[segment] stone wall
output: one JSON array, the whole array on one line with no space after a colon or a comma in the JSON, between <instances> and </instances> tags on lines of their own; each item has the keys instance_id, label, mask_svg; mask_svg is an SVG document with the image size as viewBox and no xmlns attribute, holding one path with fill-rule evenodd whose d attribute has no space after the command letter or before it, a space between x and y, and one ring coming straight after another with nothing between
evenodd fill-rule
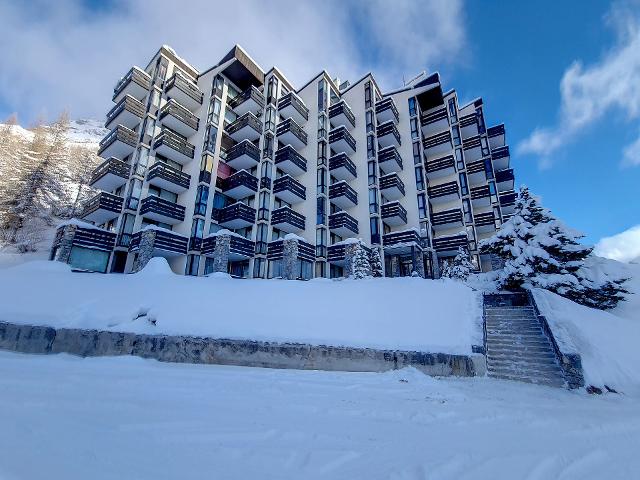
<instances>
[{"instance_id":1,"label":"stone wall","mask_svg":"<svg viewBox=\"0 0 640 480\"><path fill-rule=\"evenodd\" d=\"M298 260L299 249L298 240L294 238L289 239L283 239L282 274L283 278L289 280L296 280L298 277L297 259Z\"/></svg>"},{"instance_id":2,"label":"stone wall","mask_svg":"<svg viewBox=\"0 0 640 480\"><path fill-rule=\"evenodd\" d=\"M59 261L65 263L69 263L71 251L77 227L76 225L69 224L61 227L62 233L59 242L54 243L50 256L51 260Z\"/></svg>"},{"instance_id":3,"label":"stone wall","mask_svg":"<svg viewBox=\"0 0 640 480\"><path fill-rule=\"evenodd\" d=\"M300 344L160 335L148 335L92 330L68 329L57 329L45 326L18 325L0 321L0 349L26 353L46 354L65 353L82 356L105 356L132 355L167 362L212 364L312 370L379 372L411 366L429 375L448 376L473 376L484 375L486 371L485 357L479 354L461 355L407 351Z\"/></svg>"},{"instance_id":4,"label":"stone wall","mask_svg":"<svg viewBox=\"0 0 640 480\"><path fill-rule=\"evenodd\" d=\"M138 250L135 259L132 271L134 273L142 270L153 256L154 247L156 235L156 231L152 229L143 230L140 235L140 241Z\"/></svg>"},{"instance_id":5,"label":"stone wall","mask_svg":"<svg viewBox=\"0 0 640 480\"><path fill-rule=\"evenodd\" d=\"M213 272L221 273L228 273L228 267L230 248L230 244L231 240L229 235L218 235L215 239L215 244L213 256Z\"/></svg>"}]
</instances>

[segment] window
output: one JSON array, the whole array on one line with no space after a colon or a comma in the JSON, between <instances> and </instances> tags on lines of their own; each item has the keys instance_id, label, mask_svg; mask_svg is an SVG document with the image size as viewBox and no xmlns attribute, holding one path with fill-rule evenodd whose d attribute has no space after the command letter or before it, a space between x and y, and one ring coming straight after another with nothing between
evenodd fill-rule
<instances>
[{"instance_id":1,"label":"window","mask_svg":"<svg viewBox=\"0 0 640 480\"><path fill-rule=\"evenodd\" d=\"M199 267L200 259L199 255L191 254L187 256L187 261L185 271L185 275L197 276Z\"/></svg>"},{"instance_id":2,"label":"window","mask_svg":"<svg viewBox=\"0 0 640 480\"><path fill-rule=\"evenodd\" d=\"M265 259L261 258L258 258L254 259L254 265L253 278L264 278L265 272L265 267L266 263Z\"/></svg>"},{"instance_id":3,"label":"window","mask_svg":"<svg viewBox=\"0 0 640 480\"><path fill-rule=\"evenodd\" d=\"M466 227L467 234L467 238L469 243L469 249L472 250L476 250L476 240L475 233L474 229L472 225L470 225Z\"/></svg>"},{"instance_id":4,"label":"window","mask_svg":"<svg viewBox=\"0 0 640 480\"><path fill-rule=\"evenodd\" d=\"M154 89L152 92L151 99L151 105L156 108L158 108L160 104L160 101L161 95L159 91Z\"/></svg>"},{"instance_id":5,"label":"window","mask_svg":"<svg viewBox=\"0 0 640 480\"><path fill-rule=\"evenodd\" d=\"M422 219L427 218L426 198L424 193L421 193L417 195L417 202L418 206L419 218Z\"/></svg>"},{"instance_id":6,"label":"window","mask_svg":"<svg viewBox=\"0 0 640 480\"><path fill-rule=\"evenodd\" d=\"M318 197L317 200L317 218L316 223L317 225L321 225L326 224L326 201L325 197Z\"/></svg>"},{"instance_id":7,"label":"window","mask_svg":"<svg viewBox=\"0 0 640 480\"><path fill-rule=\"evenodd\" d=\"M370 188L369 191L369 213L373 214L374 213L378 213L379 209L378 198L378 193L376 188Z\"/></svg>"},{"instance_id":8,"label":"window","mask_svg":"<svg viewBox=\"0 0 640 480\"><path fill-rule=\"evenodd\" d=\"M414 116L417 115L417 110L416 101L415 97L412 97L408 99L409 109L410 116Z\"/></svg>"},{"instance_id":9,"label":"window","mask_svg":"<svg viewBox=\"0 0 640 480\"><path fill-rule=\"evenodd\" d=\"M486 129L484 121L482 109L478 108L477 110L476 108L476 115L478 127L478 134L482 134L486 133Z\"/></svg>"},{"instance_id":10,"label":"window","mask_svg":"<svg viewBox=\"0 0 640 480\"><path fill-rule=\"evenodd\" d=\"M372 160L368 161L368 185L373 185L376 183L377 173L376 164L375 160Z\"/></svg>"},{"instance_id":11,"label":"window","mask_svg":"<svg viewBox=\"0 0 640 480\"><path fill-rule=\"evenodd\" d=\"M365 108L371 108L372 106L372 99L371 82L367 82L365 85Z\"/></svg>"},{"instance_id":12,"label":"window","mask_svg":"<svg viewBox=\"0 0 640 480\"><path fill-rule=\"evenodd\" d=\"M318 278L322 278L326 277L326 263L324 262L316 262L315 265L315 277Z\"/></svg>"},{"instance_id":13,"label":"window","mask_svg":"<svg viewBox=\"0 0 640 480\"><path fill-rule=\"evenodd\" d=\"M464 219L465 223L471 223L473 222L471 209L469 200L467 199L463 199L463 207Z\"/></svg>"},{"instance_id":14,"label":"window","mask_svg":"<svg viewBox=\"0 0 640 480\"><path fill-rule=\"evenodd\" d=\"M211 180L211 175L213 168L213 159L214 157L210 155L204 154L201 160L199 182L209 183Z\"/></svg>"},{"instance_id":15,"label":"window","mask_svg":"<svg viewBox=\"0 0 640 480\"><path fill-rule=\"evenodd\" d=\"M318 82L318 111L325 111L327 107L326 81L324 78Z\"/></svg>"},{"instance_id":16,"label":"window","mask_svg":"<svg viewBox=\"0 0 640 480\"><path fill-rule=\"evenodd\" d=\"M490 193L490 201L493 203L497 201L496 187L494 181L490 181L488 184Z\"/></svg>"},{"instance_id":17,"label":"window","mask_svg":"<svg viewBox=\"0 0 640 480\"><path fill-rule=\"evenodd\" d=\"M261 168L261 179L262 179L270 185L270 184L272 177L272 166L271 162L266 161L262 163Z\"/></svg>"},{"instance_id":18,"label":"window","mask_svg":"<svg viewBox=\"0 0 640 480\"><path fill-rule=\"evenodd\" d=\"M485 159L484 161L485 175L487 179L493 179L494 177L491 159Z\"/></svg>"},{"instance_id":19,"label":"window","mask_svg":"<svg viewBox=\"0 0 640 480\"><path fill-rule=\"evenodd\" d=\"M199 250L202 246L202 241L204 234L204 227L205 223L204 219L194 218L192 224L189 250Z\"/></svg>"},{"instance_id":20,"label":"window","mask_svg":"<svg viewBox=\"0 0 640 480\"><path fill-rule=\"evenodd\" d=\"M270 196L269 192L263 191L259 194L258 211L258 220L269 220L269 208Z\"/></svg>"},{"instance_id":21,"label":"window","mask_svg":"<svg viewBox=\"0 0 640 480\"><path fill-rule=\"evenodd\" d=\"M483 136L480 138L481 144L482 155L485 156L489 155L489 148L488 143L486 137Z\"/></svg>"},{"instance_id":22,"label":"window","mask_svg":"<svg viewBox=\"0 0 640 480\"><path fill-rule=\"evenodd\" d=\"M142 181L136 178L131 180L129 186L129 190L127 202L127 208L133 210L137 209L142 188Z\"/></svg>"},{"instance_id":23,"label":"window","mask_svg":"<svg viewBox=\"0 0 640 480\"><path fill-rule=\"evenodd\" d=\"M367 110L366 113L366 132L369 133L374 132L373 114L373 110Z\"/></svg>"},{"instance_id":24,"label":"window","mask_svg":"<svg viewBox=\"0 0 640 480\"><path fill-rule=\"evenodd\" d=\"M156 73L156 77L157 83L160 83L165 80L167 72L168 64L167 60L163 58L158 60L158 65Z\"/></svg>"},{"instance_id":25,"label":"window","mask_svg":"<svg viewBox=\"0 0 640 480\"><path fill-rule=\"evenodd\" d=\"M316 251L315 253L316 257L327 257L327 231L323 228L318 228L316 231Z\"/></svg>"},{"instance_id":26,"label":"window","mask_svg":"<svg viewBox=\"0 0 640 480\"><path fill-rule=\"evenodd\" d=\"M273 159L274 137L272 133L271 133L266 132L264 136L263 153L263 158L268 158Z\"/></svg>"},{"instance_id":27,"label":"window","mask_svg":"<svg viewBox=\"0 0 640 480\"><path fill-rule=\"evenodd\" d=\"M197 189L195 204L194 211L194 215L205 215L206 213L209 190L209 186L199 185Z\"/></svg>"},{"instance_id":28,"label":"window","mask_svg":"<svg viewBox=\"0 0 640 480\"><path fill-rule=\"evenodd\" d=\"M319 166L323 165L327 165L327 145L326 141L319 141L317 147L317 165Z\"/></svg>"},{"instance_id":29,"label":"window","mask_svg":"<svg viewBox=\"0 0 640 480\"><path fill-rule=\"evenodd\" d=\"M120 231L120 235L118 241L118 246L129 247L135 222L135 215L128 214L124 214L122 218Z\"/></svg>"},{"instance_id":30,"label":"window","mask_svg":"<svg viewBox=\"0 0 640 480\"><path fill-rule=\"evenodd\" d=\"M452 135L454 146L457 146L461 145L460 133L459 128L456 124L452 128Z\"/></svg>"},{"instance_id":31,"label":"window","mask_svg":"<svg viewBox=\"0 0 640 480\"><path fill-rule=\"evenodd\" d=\"M371 244L381 244L380 237L379 221L377 217L371 217L370 220Z\"/></svg>"},{"instance_id":32,"label":"window","mask_svg":"<svg viewBox=\"0 0 640 480\"><path fill-rule=\"evenodd\" d=\"M324 113L320 113L318 117L318 139L322 139L326 138L327 134L327 117Z\"/></svg>"},{"instance_id":33,"label":"window","mask_svg":"<svg viewBox=\"0 0 640 480\"><path fill-rule=\"evenodd\" d=\"M498 206L494 206L493 208L494 222L496 228L500 228L501 224L501 216L500 207Z\"/></svg>"},{"instance_id":34,"label":"window","mask_svg":"<svg viewBox=\"0 0 640 480\"><path fill-rule=\"evenodd\" d=\"M204 150L209 152L213 154L215 151L216 141L218 130L217 126L212 125L208 125L205 136Z\"/></svg>"},{"instance_id":35,"label":"window","mask_svg":"<svg viewBox=\"0 0 640 480\"><path fill-rule=\"evenodd\" d=\"M455 100L454 98L450 99L449 98L448 104L449 110L449 114L451 121L451 123L456 123L457 121L457 110Z\"/></svg>"},{"instance_id":36,"label":"window","mask_svg":"<svg viewBox=\"0 0 640 480\"><path fill-rule=\"evenodd\" d=\"M323 168L319 168L317 171L317 194L326 194L327 192L327 177L326 170Z\"/></svg>"},{"instance_id":37,"label":"window","mask_svg":"<svg viewBox=\"0 0 640 480\"><path fill-rule=\"evenodd\" d=\"M155 120L149 117L147 120L145 130L145 135L152 137L154 136L155 132Z\"/></svg>"},{"instance_id":38,"label":"window","mask_svg":"<svg viewBox=\"0 0 640 480\"><path fill-rule=\"evenodd\" d=\"M144 177L147 169L149 154L149 150L146 148L140 148L137 152L137 156L135 170L135 174Z\"/></svg>"},{"instance_id":39,"label":"window","mask_svg":"<svg viewBox=\"0 0 640 480\"><path fill-rule=\"evenodd\" d=\"M411 136L414 140L419 138L418 127L418 122L417 118L411 118L410 120L411 132Z\"/></svg>"},{"instance_id":40,"label":"window","mask_svg":"<svg viewBox=\"0 0 640 480\"><path fill-rule=\"evenodd\" d=\"M217 125L219 123L221 108L221 100L217 98L212 96L209 108L208 121L209 123L213 123Z\"/></svg>"},{"instance_id":41,"label":"window","mask_svg":"<svg viewBox=\"0 0 640 480\"><path fill-rule=\"evenodd\" d=\"M372 158L375 157L376 152L375 143L375 139L373 135L368 135L367 138L367 152L368 158Z\"/></svg>"},{"instance_id":42,"label":"window","mask_svg":"<svg viewBox=\"0 0 640 480\"><path fill-rule=\"evenodd\" d=\"M268 247L268 229L267 224L261 223L257 225L256 236L256 245L255 252L258 254L266 254Z\"/></svg>"},{"instance_id":43,"label":"window","mask_svg":"<svg viewBox=\"0 0 640 480\"><path fill-rule=\"evenodd\" d=\"M461 193L463 196L468 194L468 187L467 182L466 175L464 172L460 172L462 173L459 173L459 180Z\"/></svg>"},{"instance_id":44,"label":"window","mask_svg":"<svg viewBox=\"0 0 640 480\"><path fill-rule=\"evenodd\" d=\"M415 142L412 146L413 150L413 155L414 165L422 164L421 163L420 147L419 142Z\"/></svg>"},{"instance_id":45,"label":"window","mask_svg":"<svg viewBox=\"0 0 640 480\"><path fill-rule=\"evenodd\" d=\"M221 98L223 93L224 80L223 79L220 75L216 75L213 80L212 85L212 96L216 96Z\"/></svg>"},{"instance_id":46,"label":"window","mask_svg":"<svg viewBox=\"0 0 640 480\"><path fill-rule=\"evenodd\" d=\"M463 156L463 153L461 148L456 148L455 152L456 164L456 169L459 171L464 169L465 167Z\"/></svg>"},{"instance_id":47,"label":"window","mask_svg":"<svg viewBox=\"0 0 640 480\"><path fill-rule=\"evenodd\" d=\"M267 90L267 103L270 104L275 104L277 99L277 92L278 80L273 75L269 80Z\"/></svg>"},{"instance_id":48,"label":"window","mask_svg":"<svg viewBox=\"0 0 640 480\"><path fill-rule=\"evenodd\" d=\"M266 130L275 131L276 127L275 123L276 119L276 111L274 107L270 105L269 105L266 110L265 117L265 128Z\"/></svg>"},{"instance_id":49,"label":"window","mask_svg":"<svg viewBox=\"0 0 640 480\"><path fill-rule=\"evenodd\" d=\"M416 168L415 166L415 172L416 186L417 190L424 190L425 188L424 178L423 171L421 166L417 166Z\"/></svg>"}]
</instances>

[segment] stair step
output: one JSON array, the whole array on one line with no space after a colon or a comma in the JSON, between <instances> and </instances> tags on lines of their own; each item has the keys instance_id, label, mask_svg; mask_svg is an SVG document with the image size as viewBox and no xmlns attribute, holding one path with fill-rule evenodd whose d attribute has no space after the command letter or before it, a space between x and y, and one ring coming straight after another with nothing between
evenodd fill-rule
<instances>
[{"instance_id":1,"label":"stair step","mask_svg":"<svg viewBox=\"0 0 640 480\"><path fill-rule=\"evenodd\" d=\"M552 360L538 359L540 360L520 360L516 361L511 359L487 359L487 367L493 369L511 370L542 371L556 372L561 371L560 367Z\"/></svg>"},{"instance_id":2,"label":"stair step","mask_svg":"<svg viewBox=\"0 0 640 480\"><path fill-rule=\"evenodd\" d=\"M546 356L551 357L555 359L555 352L549 348L544 347L514 348L501 348L487 347L487 355L494 356L510 356L527 355Z\"/></svg>"},{"instance_id":3,"label":"stair step","mask_svg":"<svg viewBox=\"0 0 640 480\"><path fill-rule=\"evenodd\" d=\"M522 351L516 352L515 350L510 352L508 351L497 351L492 349L487 352L487 360L495 360L502 361L500 360L519 361L519 359L530 360L536 360L545 361L552 363L556 361L556 358L551 351Z\"/></svg>"},{"instance_id":4,"label":"stair step","mask_svg":"<svg viewBox=\"0 0 640 480\"><path fill-rule=\"evenodd\" d=\"M492 374L488 376L493 378L513 381L517 381L534 384L550 386L555 387L562 387L566 384L563 379L550 378L546 379L534 379L518 376L499 374Z\"/></svg>"}]
</instances>

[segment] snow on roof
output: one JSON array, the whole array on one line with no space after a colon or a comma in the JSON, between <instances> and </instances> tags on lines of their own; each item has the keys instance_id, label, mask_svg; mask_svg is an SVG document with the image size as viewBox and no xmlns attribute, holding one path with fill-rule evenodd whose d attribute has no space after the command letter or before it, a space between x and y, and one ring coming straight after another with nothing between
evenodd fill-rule
<instances>
[{"instance_id":1,"label":"snow on roof","mask_svg":"<svg viewBox=\"0 0 640 480\"><path fill-rule=\"evenodd\" d=\"M60 223L57 228L71 225L86 229L97 230L103 231L107 232L108 230L99 227L87 222L85 222L76 218L73 218Z\"/></svg>"},{"instance_id":2,"label":"snow on roof","mask_svg":"<svg viewBox=\"0 0 640 480\"><path fill-rule=\"evenodd\" d=\"M246 238L241 235L227 229L222 229L218 231L210 233L206 236L206 238L210 237L225 236L232 236L242 238Z\"/></svg>"},{"instance_id":3,"label":"snow on roof","mask_svg":"<svg viewBox=\"0 0 640 480\"><path fill-rule=\"evenodd\" d=\"M284 240L295 240L302 241L306 242L306 239L294 233L289 233L284 236Z\"/></svg>"},{"instance_id":4,"label":"snow on roof","mask_svg":"<svg viewBox=\"0 0 640 480\"><path fill-rule=\"evenodd\" d=\"M360 238L349 238L333 244L332 246L341 245L346 245L358 243L363 243L363 240Z\"/></svg>"},{"instance_id":5,"label":"snow on roof","mask_svg":"<svg viewBox=\"0 0 640 480\"><path fill-rule=\"evenodd\" d=\"M140 231L152 230L166 232L175 235L185 236L166 228L151 224L149 224L142 228Z\"/></svg>"}]
</instances>

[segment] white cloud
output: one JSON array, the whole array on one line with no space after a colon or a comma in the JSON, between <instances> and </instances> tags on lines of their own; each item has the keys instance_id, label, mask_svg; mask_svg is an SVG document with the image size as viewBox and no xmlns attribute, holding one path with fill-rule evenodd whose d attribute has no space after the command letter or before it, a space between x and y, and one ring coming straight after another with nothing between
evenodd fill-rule
<instances>
[{"instance_id":1,"label":"white cloud","mask_svg":"<svg viewBox=\"0 0 640 480\"><path fill-rule=\"evenodd\" d=\"M113 85L132 65L146 62L162 44L168 44L197 68L204 69L214 65L234 44L240 43L266 70L275 64L297 85L301 85L323 69L342 79L355 79L370 70L379 75L383 87L401 86L402 76L447 62L465 46L464 22L460 21L463 0L419 2L397 1L391 5L381 0L354 3L332 0L321 2L245 0L238 2L156 0L152 2L132 2L118 1L105 7L98 13L87 10L81 0L35 0L30 2L0 2L1 51L0 64L0 102L29 120L39 113L51 116L63 108L70 108L72 116L102 117L107 110Z\"/></svg>"},{"instance_id":2,"label":"white cloud","mask_svg":"<svg viewBox=\"0 0 640 480\"><path fill-rule=\"evenodd\" d=\"M557 125L553 127L536 128L529 137L519 144L517 150L518 154L533 154L541 157L541 166L550 165L551 155L582 133L584 129L594 124L609 112L625 114L627 121L636 121L640 116L640 14L637 8L631 8L627 5L617 4L607 16L607 23L614 28L618 38L617 44L599 61L586 67L581 61L574 61L564 74L560 84L561 103ZM638 158L638 145L626 147L624 164L629 165L640 164L632 160Z\"/></svg>"},{"instance_id":3,"label":"white cloud","mask_svg":"<svg viewBox=\"0 0 640 480\"><path fill-rule=\"evenodd\" d=\"M626 147L623 151L623 155L622 166L636 166L640 165L640 135L638 139L631 144Z\"/></svg>"},{"instance_id":4,"label":"white cloud","mask_svg":"<svg viewBox=\"0 0 640 480\"><path fill-rule=\"evenodd\" d=\"M596 245L594 251L597 255L623 262L627 262L640 259L640 225L637 225L627 230L613 236L602 238Z\"/></svg>"}]
</instances>

